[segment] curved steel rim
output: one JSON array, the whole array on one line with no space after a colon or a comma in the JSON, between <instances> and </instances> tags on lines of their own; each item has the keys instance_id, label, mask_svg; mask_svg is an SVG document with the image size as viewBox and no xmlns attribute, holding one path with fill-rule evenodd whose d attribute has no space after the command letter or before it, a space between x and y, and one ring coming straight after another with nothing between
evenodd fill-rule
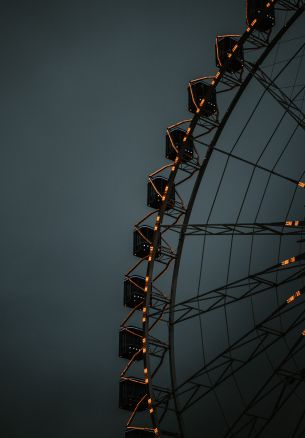
<instances>
[{"instance_id":1,"label":"curved steel rim","mask_svg":"<svg viewBox=\"0 0 305 438\"><path fill-rule=\"evenodd\" d=\"M255 72L266 58L277 43L305 10L305 5L302 5L271 41L243 81L240 85L238 90L222 119L204 157L193 187L186 210L182 227L180 233L173 272L170 299L169 324L169 355L170 363L172 395L174 402L178 427L180 432L180 437L184 438L183 423L182 417L179 412L179 402L175 394L176 378L174 347L174 309L178 275L181 257L184 244L185 232L201 182L208 164L218 140L224 128L243 93L253 77ZM146 307L149 307L149 303L152 286L152 277L161 224L163 219L168 195L166 194L165 199L158 213L151 253L151 259L148 263L146 278L146 286L147 290L146 301ZM148 391L152 406L154 403L154 392L150 368L149 350L147 347L144 356L144 367L147 371L148 381ZM168 193L174 182L180 162L179 158L176 158L168 180ZM244 43L255 30L255 23L251 23L237 43L239 47ZM209 93L206 98L207 99L212 91L218 84L226 71L223 66L215 76ZM193 118L187 131L186 136L191 136L200 118L201 109ZM150 414L152 422L156 435L159 435L157 412L151 409ZM143 325L145 340L148 339L149 329L149 315L148 313L146 319ZM275 5L279 0L271 0L270 4Z\"/></svg>"}]
</instances>

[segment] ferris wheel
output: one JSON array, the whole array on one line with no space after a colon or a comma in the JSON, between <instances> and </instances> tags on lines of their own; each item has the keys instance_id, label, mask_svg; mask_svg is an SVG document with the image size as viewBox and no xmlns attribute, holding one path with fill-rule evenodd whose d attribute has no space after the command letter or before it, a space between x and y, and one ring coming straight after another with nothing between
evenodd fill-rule
<instances>
[{"instance_id":1,"label":"ferris wheel","mask_svg":"<svg viewBox=\"0 0 305 438\"><path fill-rule=\"evenodd\" d=\"M216 75L202 76L190 81L187 89L189 118L166 128L165 150L166 164L149 175L147 186L147 215L136 224L133 235L133 254L138 260L124 278L124 304L128 310L119 332L119 355L124 362L119 384L119 407L129 412L124 433L126 438L176 437L185 438L305 437L305 221L304 216L305 172L304 111L305 87L305 0L247 0L246 5L246 28L242 35L231 34L217 36L215 46Z\"/></svg>"}]
</instances>

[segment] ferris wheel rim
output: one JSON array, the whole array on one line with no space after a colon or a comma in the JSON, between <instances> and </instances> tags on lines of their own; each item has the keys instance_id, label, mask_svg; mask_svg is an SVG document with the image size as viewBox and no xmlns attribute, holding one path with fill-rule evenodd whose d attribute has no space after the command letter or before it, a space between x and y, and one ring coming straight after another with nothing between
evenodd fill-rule
<instances>
[{"instance_id":1,"label":"ferris wheel rim","mask_svg":"<svg viewBox=\"0 0 305 438\"><path fill-rule=\"evenodd\" d=\"M168 336L172 339L169 341L170 347L169 352L172 382L172 393L176 407L176 416L179 411L179 404L176 398L175 390L176 386L176 379L174 345L174 327L173 320L175 312L173 308L176 292L179 269L183 247L185 233L182 228L180 233L178 246L174 268L172 284L176 283L171 289L170 298L170 318L169 331L172 333ZM212 142L216 145L222 131L239 101L241 96L253 78L253 72L255 67L259 67L269 54L274 47L305 9L304 4L291 18L291 23L282 27L282 28L272 40L262 54L252 70L246 77L240 86L240 88L234 97L229 107L229 109L234 101L234 104L224 123L221 122L214 135ZM183 222L183 227L188 224L192 210L200 184L210 159L215 148L211 146L211 152L209 157L204 159L204 164L200 168L194 184L192 192L190 196L185 216L185 220ZM179 426L181 438L184 438L184 427L181 422L182 420L179 415L177 419ZM240 40L249 34L246 31L241 37ZM191 209L190 206L190 202L192 202ZM171 183L169 180L169 187ZM197 183L197 189L195 187Z\"/></svg>"},{"instance_id":2,"label":"ferris wheel rim","mask_svg":"<svg viewBox=\"0 0 305 438\"><path fill-rule=\"evenodd\" d=\"M254 75L249 73L240 85L240 89L236 95L242 90L238 98L234 96L231 103L236 100L228 117L225 120L225 124L221 122L214 135L213 139L216 138L214 146L209 148L196 177L184 217L183 225L187 225L191 214L192 209L201 181L213 152L218 139L223 129L230 117L241 96ZM153 281L152 276L154 269L154 264L156 256L158 241L161 235L160 228L164 216L167 199L167 196L158 212L159 222L157 230L154 233L154 237L152 243L152 250L146 273L147 284L146 305L149 309ZM179 431L179 438L184 438L183 427L180 416L177 416L179 409L179 403L177 403L175 390L176 384L175 360L174 349L174 325L169 323L169 327L172 332L171 340L169 342L170 373L171 375L172 394L175 405ZM272 50L271 43L276 44L301 14L305 9L304 2L298 1L295 7L294 19L289 26L285 25L269 43L263 53L259 58L261 61L256 63L258 67ZM143 357L144 368L147 378L148 395L152 408L154 405L154 394L153 377L151 373L149 348L145 348L145 353ZM175 281L177 281L185 234L182 227L177 248L181 247L179 256L176 257L174 271L178 265L176 272ZM156 436L160 436L158 416L156 410L150 409L150 415L152 424L152 428L147 429L155 432ZM247 40L255 29L251 22L251 27L248 27L237 43L242 46ZM143 319L143 326L144 338L147 343L149 332L148 322L150 317L148 312ZM190 127L187 132L191 136L200 118L200 114L196 114L190 122ZM178 167L175 160L174 166L175 170L171 172L168 182L169 192L175 180ZM173 287L171 288L170 301L171 316L169 321L173 321L174 309L173 311L173 295L174 299L176 295L177 282L173 292ZM222 67L214 78L213 88L217 87L226 70ZM281 0L273 0L270 4L275 5L282 2ZM196 182L198 187L193 197ZM145 217L148 217L157 212L152 212ZM189 203L193 196L192 204ZM222 130L219 129L222 124ZM266 53L265 57L262 56ZM249 78L248 82L245 81ZM171 165L164 167L170 167Z\"/></svg>"}]
</instances>

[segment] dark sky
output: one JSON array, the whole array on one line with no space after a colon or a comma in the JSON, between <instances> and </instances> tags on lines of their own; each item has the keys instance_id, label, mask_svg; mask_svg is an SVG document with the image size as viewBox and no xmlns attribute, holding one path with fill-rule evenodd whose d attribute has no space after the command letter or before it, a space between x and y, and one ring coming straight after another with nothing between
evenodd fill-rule
<instances>
[{"instance_id":1,"label":"dark sky","mask_svg":"<svg viewBox=\"0 0 305 438\"><path fill-rule=\"evenodd\" d=\"M145 204L147 174L164 163L164 134L167 126L188 116L186 109L186 85L191 78L214 73L214 39L217 33L240 32L244 27L244 1L194 1L190 3L170 0L118 2L84 1L14 1L2 0L0 7L1 168L0 172L1 226L1 278L0 329L1 349L0 433L3 438L39 438L122 437L125 413L118 410L118 381L123 362L117 357L119 324L125 313L122 303L123 278L133 261L131 244L133 224L147 211Z\"/></svg>"}]
</instances>

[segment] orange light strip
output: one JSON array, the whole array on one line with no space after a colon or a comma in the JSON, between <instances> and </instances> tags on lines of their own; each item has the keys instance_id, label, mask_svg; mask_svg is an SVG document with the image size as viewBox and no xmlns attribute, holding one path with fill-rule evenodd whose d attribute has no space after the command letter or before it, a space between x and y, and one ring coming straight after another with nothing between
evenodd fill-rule
<instances>
[{"instance_id":1,"label":"orange light strip","mask_svg":"<svg viewBox=\"0 0 305 438\"><path fill-rule=\"evenodd\" d=\"M135 330L135 327L127 328L129 327L122 327L121 326L120 331L125 331L135 336L141 337L141 335L137 333L132 330L134 328Z\"/></svg>"},{"instance_id":2,"label":"orange light strip","mask_svg":"<svg viewBox=\"0 0 305 438\"><path fill-rule=\"evenodd\" d=\"M294 301L300 296L302 295L302 292L299 290L297 291L286 300L287 304L289 304Z\"/></svg>"},{"instance_id":3,"label":"orange light strip","mask_svg":"<svg viewBox=\"0 0 305 438\"><path fill-rule=\"evenodd\" d=\"M192 87L192 83L194 81L189 82L189 88L191 95L192 101L194 105L196 108L196 112L198 112L198 106L195 100ZM183 141L187 141L185 140L183 139Z\"/></svg>"},{"instance_id":4,"label":"orange light strip","mask_svg":"<svg viewBox=\"0 0 305 438\"><path fill-rule=\"evenodd\" d=\"M300 222L299 220L295 221L287 221L285 222L285 226L291 226L289 227L295 226L295 227L299 226Z\"/></svg>"},{"instance_id":5,"label":"orange light strip","mask_svg":"<svg viewBox=\"0 0 305 438\"><path fill-rule=\"evenodd\" d=\"M175 124L170 126L167 128L167 132L171 129L179 126L185 123L191 123L192 119L186 119L184 120L179 122Z\"/></svg>"},{"instance_id":6,"label":"orange light strip","mask_svg":"<svg viewBox=\"0 0 305 438\"><path fill-rule=\"evenodd\" d=\"M154 432L154 429L145 427L135 426L127 426L127 429L134 430L139 430L143 431Z\"/></svg>"},{"instance_id":7,"label":"orange light strip","mask_svg":"<svg viewBox=\"0 0 305 438\"><path fill-rule=\"evenodd\" d=\"M142 339L143 347L142 349L143 353L146 353L146 338L144 338Z\"/></svg>"},{"instance_id":8,"label":"orange light strip","mask_svg":"<svg viewBox=\"0 0 305 438\"><path fill-rule=\"evenodd\" d=\"M194 83L199 81L208 80L213 78L213 76L203 76L205 77L200 77L192 80L188 83Z\"/></svg>"},{"instance_id":9,"label":"orange light strip","mask_svg":"<svg viewBox=\"0 0 305 438\"><path fill-rule=\"evenodd\" d=\"M149 178L151 178L157 174L161 173L164 170L170 167L171 165L172 164L168 164L166 165L165 165L155 171L150 174L149 173Z\"/></svg>"},{"instance_id":10,"label":"orange light strip","mask_svg":"<svg viewBox=\"0 0 305 438\"><path fill-rule=\"evenodd\" d=\"M140 303L128 313L126 318L125 318L121 324L121 328L122 326L123 328L126 323L136 311L138 308L139 306L140 308L141 303Z\"/></svg>"},{"instance_id":11,"label":"orange light strip","mask_svg":"<svg viewBox=\"0 0 305 438\"><path fill-rule=\"evenodd\" d=\"M136 224L135 224L134 228L137 229L138 229L138 227L146 221L146 219L150 218L151 216L155 215L156 212L154 210L150 212L146 215Z\"/></svg>"},{"instance_id":12,"label":"orange light strip","mask_svg":"<svg viewBox=\"0 0 305 438\"><path fill-rule=\"evenodd\" d=\"M145 384L142 380L130 377L124 377L120 380L129 381L140 384L145 385Z\"/></svg>"},{"instance_id":13,"label":"orange light strip","mask_svg":"<svg viewBox=\"0 0 305 438\"><path fill-rule=\"evenodd\" d=\"M147 307L143 307L142 313L143 312L142 322L145 323L146 321Z\"/></svg>"},{"instance_id":14,"label":"orange light strip","mask_svg":"<svg viewBox=\"0 0 305 438\"><path fill-rule=\"evenodd\" d=\"M129 418L129 419L126 426L129 427L133 419L134 418L139 406L140 406L140 405L144 400L147 396L147 394L145 394L139 401L136 406L131 415Z\"/></svg>"},{"instance_id":15,"label":"orange light strip","mask_svg":"<svg viewBox=\"0 0 305 438\"><path fill-rule=\"evenodd\" d=\"M126 373L133 363L135 359L142 351L141 349L137 351L128 362L126 366L122 372L120 376L122 378L124 378Z\"/></svg>"},{"instance_id":16,"label":"orange light strip","mask_svg":"<svg viewBox=\"0 0 305 438\"><path fill-rule=\"evenodd\" d=\"M241 34L226 34L222 35L219 35L215 38L218 39L222 39L226 37L241 37Z\"/></svg>"},{"instance_id":17,"label":"orange light strip","mask_svg":"<svg viewBox=\"0 0 305 438\"><path fill-rule=\"evenodd\" d=\"M283 266L287 265L291 263L294 263L296 261L296 257L292 257L290 258L285 260L281 262L282 267Z\"/></svg>"}]
</instances>

